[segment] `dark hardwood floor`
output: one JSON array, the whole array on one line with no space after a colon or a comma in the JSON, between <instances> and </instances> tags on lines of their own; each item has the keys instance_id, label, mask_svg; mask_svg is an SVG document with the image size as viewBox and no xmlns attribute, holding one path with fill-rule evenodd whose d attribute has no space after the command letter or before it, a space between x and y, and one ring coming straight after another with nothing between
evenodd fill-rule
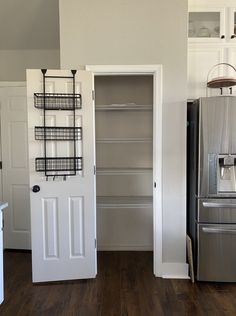
<instances>
[{"instance_id":1,"label":"dark hardwood floor","mask_svg":"<svg viewBox=\"0 0 236 316\"><path fill-rule=\"evenodd\" d=\"M188 280L171 280L155 278L152 272L152 252L99 252L98 257L98 274L96 279L51 284L33 285L31 281L31 253L5 252L4 256L5 264L5 301L0 307L0 315L8 316L23 315L48 315L52 316L65 315L91 316L95 315L106 316L119 316L180 315L221 315L236 315L236 284L202 283L193 284Z\"/></svg>"}]
</instances>

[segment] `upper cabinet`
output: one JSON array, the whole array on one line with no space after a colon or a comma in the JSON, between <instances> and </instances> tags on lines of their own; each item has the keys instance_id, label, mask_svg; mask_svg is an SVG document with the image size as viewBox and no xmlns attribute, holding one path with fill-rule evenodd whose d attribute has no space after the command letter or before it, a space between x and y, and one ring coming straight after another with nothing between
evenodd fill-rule
<instances>
[{"instance_id":1,"label":"upper cabinet","mask_svg":"<svg viewBox=\"0 0 236 316\"><path fill-rule=\"evenodd\" d=\"M208 74L211 68L218 63L228 63L236 67L236 0L189 0L188 27L188 98L193 99L208 95L218 95L221 93L220 89L210 89L211 91L207 90L206 86ZM212 74L213 77L229 75L234 75L230 67L218 67ZM224 93L230 93L230 89L225 89ZM233 93L236 94L236 87L233 87Z\"/></svg>"},{"instance_id":2,"label":"upper cabinet","mask_svg":"<svg viewBox=\"0 0 236 316\"><path fill-rule=\"evenodd\" d=\"M229 11L229 31L230 39L236 42L236 6L235 8L231 8Z\"/></svg>"},{"instance_id":3,"label":"upper cabinet","mask_svg":"<svg viewBox=\"0 0 236 316\"><path fill-rule=\"evenodd\" d=\"M201 7L191 7L189 13L189 19L188 34L189 42L217 42L223 40L225 40L226 36L226 27L225 23L226 17L226 10L223 8Z\"/></svg>"},{"instance_id":4,"label":"upper cabinet","mask_svg":"<svg viewBox=\"0 0 236 316\"><path fill-rule=\"evenodd\" d=\"M194 6L189 8L188 30L188 34L189 42L215 43L216 42L236 42L236 7L211 7L202 5L201 7Z\"/></svg>"}]
</instances>

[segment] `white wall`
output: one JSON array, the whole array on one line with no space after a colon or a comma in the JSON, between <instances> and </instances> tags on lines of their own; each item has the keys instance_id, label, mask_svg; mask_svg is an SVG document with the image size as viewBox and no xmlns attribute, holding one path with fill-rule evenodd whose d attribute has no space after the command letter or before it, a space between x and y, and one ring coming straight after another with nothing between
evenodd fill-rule
<instances>
[{"instance_id":1,"label":"white wall","mask_svg":"<svg viewBox=\"0 0 236 316\"><path fill-rule=\"evenodd\" d=\"M186 274L186 244L185 240L186 232L186 109L187 83L187 0L112 0L108 1L104 0L59 0L60 20L60 42L61 68L75 68L80 65L93 64L163 64L163 153L163 276L180 276Z\"/></svg>"},{"instance_id":2,"label":"white wall","mask_svg":"<svg viewBox=\"0 0 236 316\"><path fill-rule=\"evenodd\" d=\"M41 69L42 68L60 68L60 53L59 49L51 50L48 49L42 50L37 49L33 50L0 50L0 81L26 81L26 69L37 68Z\"/></svg>"}]
</instances>

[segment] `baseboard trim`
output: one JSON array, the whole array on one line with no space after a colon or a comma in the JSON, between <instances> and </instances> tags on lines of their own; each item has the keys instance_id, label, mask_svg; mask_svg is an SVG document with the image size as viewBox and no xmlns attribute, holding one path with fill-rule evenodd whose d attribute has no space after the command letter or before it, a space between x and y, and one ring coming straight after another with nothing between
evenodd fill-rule
<instances>
[{"instance_id":1,"label":"baseboard trim","mask_svg":"<svg viewBox=\"0 0 236 316\"><path fill-rule=\"evenodd\" d=\"M98 251L153 251L153 246L151 245L98 245Z\"/></svg>"},{"instance_id":2,"label":"baseboard trim","mask_svg":"<svg viewBox=\"0 0 236 316\"><path fill-rule=\"evenodd\" d=\"M23 253L30 253L33 252L29 249L18 249L10 248L6 248L5 247L4 252L8 252Z\"/></svg>"},{"instance_id":3,"label":"baseboard trim","mask_svg":"<svg viewBox=\"0 0 236 316\"><path fill-rule=\"evenodd\" d=\"M189 267L187 263L166 263L166 262L162 264L162 278L173 279L189 279L189 275L188 274Z\"/></svg>"}]
</instances>

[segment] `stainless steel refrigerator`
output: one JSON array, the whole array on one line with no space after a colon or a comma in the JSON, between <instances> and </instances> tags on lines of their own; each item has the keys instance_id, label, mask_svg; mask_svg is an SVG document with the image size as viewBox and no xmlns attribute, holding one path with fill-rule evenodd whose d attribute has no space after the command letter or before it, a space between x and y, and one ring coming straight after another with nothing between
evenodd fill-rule
<instances>
[{"instance_id":1,"label":"stainless steel refrigerator","mask_svg":"<svg viewBox=\"0 0 236 316\"><path fill-rule=\"evenodd\" d=\"M211 281L236 282L236 97L232 96L220 96L216 97L201 98L193 103L188 105L187 166L187 230L192 240L193 244L194 265L197 279L203 281Z\"/></svg>"}]
</instances>

